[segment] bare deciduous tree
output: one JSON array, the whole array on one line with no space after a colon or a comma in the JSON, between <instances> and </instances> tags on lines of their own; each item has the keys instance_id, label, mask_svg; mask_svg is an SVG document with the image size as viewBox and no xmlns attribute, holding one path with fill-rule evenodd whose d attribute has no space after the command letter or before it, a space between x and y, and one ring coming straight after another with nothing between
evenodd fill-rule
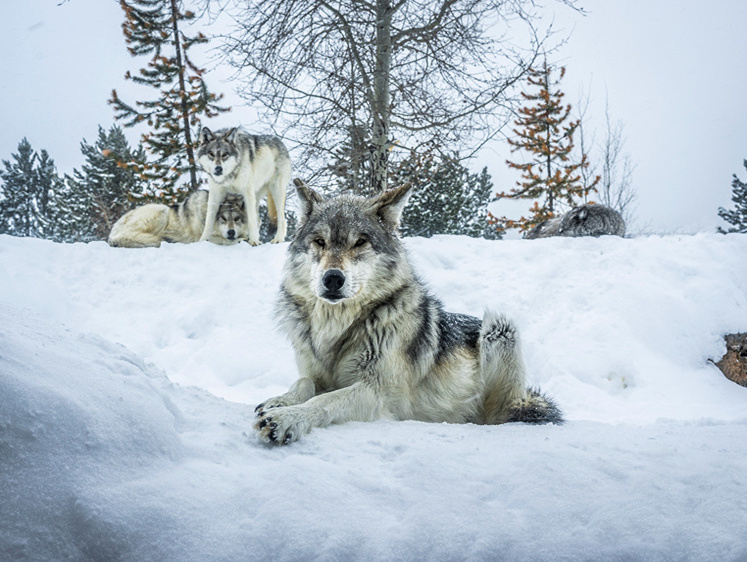
<instances>
[{"instance_id":1,"label":"bare deciduous tree","mask_svg":"<svg viewBox=\"0 0 747 562\"><path fill-rule=\"evenodd\" d=\"M412 150L426 144L448 150L477 149L507 121L514 84L521 80L540 52L546 52L549 29L541 33L536 29L535 3L530 0L266 0L244 4L234 16L238 29L226 38L225 53L243 85L239 93L250 102L262 104L273 119L271 126L303 148L299 162L332 163L333 172L343 173L348 188L375 192L386 188L388 158L394 145ZM559 0L572 7L574 0Z\"/></svg>"},{"instance_id":2,"label":"bare deciduous tree","mask_svg":"<svg viewBox=\"0 0 747 562\"><path fill-rule=\"evenodd\" d=\"M609 107L606 103L605 110L605 116L606 136L600 152L601 166L601 180L597 187L600 203L617 210L627 224L631 224L635 211L635 203L637 199L637 194L632 184L632 178L635 167L628 153L624 152L624 128L621 120L613 123L610 117Z\"/></svg>"},{"instance_id":3,"label":"bare deciduous tree","mask_svg":"<svg viewBox=\"0 0 747 562\"><path fill-rule=\"evenodd\" d=\"M622 121L613 122L610 115L609 102L605 102L605 127L602 143L597 144L596 135L587 133L585 126L590 97L588 91L581 94L578 105L579 127L579 148L582 153L594 154L590 166L582 171L582 181L586 184L596 177L600 178L594 189L596 196L590 197L619 212L626 224L630 225L634 219L637 193L632 183L633 174L635 167L630 156L625 150L624 127Z\"/></svg>"}]
</instances>

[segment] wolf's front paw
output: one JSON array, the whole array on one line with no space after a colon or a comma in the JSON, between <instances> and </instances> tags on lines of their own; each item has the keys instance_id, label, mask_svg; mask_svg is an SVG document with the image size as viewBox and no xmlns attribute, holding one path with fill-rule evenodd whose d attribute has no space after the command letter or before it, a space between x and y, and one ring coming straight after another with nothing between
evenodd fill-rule
<instances>
[{"instance_id":1,"label":"wolf's front paw","mask_svg":"<svg viewBox=\"0 0 747 562\"><path fill-rule=\"evenodd\" d=\"M277 238L273 238L271 241L272 244L278 244L284 242L284 240L282 239Z\"/></svg>"},{"instance_id":2,"label":"wolf's front paw","mask_svg":"<svg viewBox=\"0 0 747 562\"><path fill-rule=\"evenodd\" d=\"M304 411L302 407L294 406L284 407L260 414L259 420L255 423L254 427L258 434L259 439L266 443L288 444L298 439L300 436L309 432L311 428Z\"/></svg>"},{"instance_id":3,"label":"wolf's front paw","mask_svg":"<svg viewBox=\"0 0 747 562\"><path fill-rule=\"evenodd\" d=\"M291 406L290 402L281 396L277 397L271 398L256 406L255 410L255 414L259 417L263 416L267 412L265 411L274 408Z\"/></svg>"},{"instance_id":4,"label":"wolf's front paw","mask_svg":"<svg viewBox=\"0 0 747 562\"><path fill-rule=\"evenodd\" d=\"M259 240L247 239L247 242L252 246L258 246L262 243Z\"/></svg>"}]
</instances>

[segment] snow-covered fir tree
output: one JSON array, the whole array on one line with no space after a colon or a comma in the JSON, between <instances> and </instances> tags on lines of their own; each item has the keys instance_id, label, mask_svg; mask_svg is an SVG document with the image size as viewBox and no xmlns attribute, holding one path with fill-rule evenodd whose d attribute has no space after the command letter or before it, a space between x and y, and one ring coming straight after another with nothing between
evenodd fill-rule
<instances>
[{"instance_id":1,"label":"snow-covered fir tree","mask_svg":"<svg viewBox=\"0 0 747 562\"><path fill-rule=\"evenodd\" d=\"M11 160L2 161L3 169L0 173L0 232L17 236L25 236L42 238L51 237L56 212L55 207L55 192L61 185L53 160L45 150L38 153L34 151L28 140L25 138L20 141L17 154L11 154Z\"/></svg>"},{"instance_id":2,"label":"snow-covered fir tree","mask_svg":"<svg viewBox=\"0 0 747 562\"><path fill-rule=\"evenodd\" d=\"M497 193L497 198L530 199L535 201L530 210L530 216L513 219L505 217L492 217L498 229L518 228L524 231L554 216L560 211L567 210L580 203L595 188L598 178L590 183L581 181L580 170L589 166L586 154L582 154L579 162L571 162L574 151L574 134L580 124L580 120L570 121L571 105L563 103L564 94L558 86L565 73L565 68L560 67L558 79L553 77L554 67L545 60L540 68L531 70L527 80L532 92L522 92L522 97L529 103L520 109L513 131L515 138L508 139L512 152L520 150L528 154L528 159L522 162L507 161L508 167L521 171L521 178L510 191Z\"/></svg>"},{"instance_id":3,"label":"snow-covered fir tree","mask_svg":"<svg viewBox=\"0 0 747 562\"><path fill-rule=\"evenodd\" d=\"M155 100L138 101L133 105L122 100L114 89L110 102L114 106L116 118L129 128L144 123L150 130L142 135L142 142L150 159L122 161L147 181L145 192L136 196L141 200L171 204L176 203L199 186L194 151L198 140L191 130L198 128L202 117L212 117L228 109L217 104L222 97L210 92L204 80L204 70L195 65L189 57L189 49L195 45L207 43L208 39L201 33L189 37L182 29L196 17L194 12L184 9L183 2L175 0L119 0L125 15L123 30L130 55L150 57L147 67L134 74L127 72L125 78L158 91L159 95ZM183 175L189 176L188 183L180 185Z\"/></svg>"},{"instance_id":4,"label":"snow-covered fir tree","mask_svg":"<svg viewBox=\"0 0 747 562\"><path fill-rule=\"evenodd\" d=\"M404 236L417 236L430 237L437 234L457 234L495 239L501 237L493 226L489 224L487 207L493 193L493 184L485 167L480 174L470 173L457 156L442 156L437 160L431 151L420 155L413 154L407 159L401 162L390 174L389 185L396 186L411 182L414 186L413 193L403 213L401 224L401 231Z\"/></svg>"},{"instance_id":5,"label":"snow-covered fir tree","mask_svg":"<svg viewBox=\"0 0 747 562\"><path fill-rule=\"evenodd\" d=\"M747 233L747 182L742 182L735 173L732 182L732 195L731 200L734 204L734 208L730 210L720 207L717 214L724 220L732 226L725 230L718 226L718 231L722 233L730 233L734 232ZM747 160L743 160L743 165L747 171Z\"/></svg>"},{"instance_id":6,"label":"snow-covered fir tree","mask_svg":"<svg viewBox=\"0 0 747 562\"><path fill-rule=\"evenodd\" d=\"M81 143L81 151L86 160L80 170L74 169L72 176L66 176L65 203L66 211L64 221L64 238L69 241L104 239L108 236L112 226L122 215L133 207L132 199L136 199L145 189L144 182L137 173L120 163L144 159L144 151L141 145L133 150L119 125L114 125L107 131L99 125L97 141L92 145L84 139Z\"/></svg>"}]
</instances>

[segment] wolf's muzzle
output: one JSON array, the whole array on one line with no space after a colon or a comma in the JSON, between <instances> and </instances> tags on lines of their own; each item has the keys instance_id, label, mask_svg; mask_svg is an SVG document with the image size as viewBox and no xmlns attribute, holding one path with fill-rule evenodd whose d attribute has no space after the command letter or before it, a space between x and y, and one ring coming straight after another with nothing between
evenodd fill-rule
<instances>
[{"instance_id":1,"label":"wolf's muzzle","mask_svg":"<svg viewBox=\"0 0 747 562\"><path fill-rule=\"evenodd\" d=\"M222 166L216 166L214 170L214 174L220 176L218 175L222 175L223 171L223 170Z\"/></svg>"}]
</instances>

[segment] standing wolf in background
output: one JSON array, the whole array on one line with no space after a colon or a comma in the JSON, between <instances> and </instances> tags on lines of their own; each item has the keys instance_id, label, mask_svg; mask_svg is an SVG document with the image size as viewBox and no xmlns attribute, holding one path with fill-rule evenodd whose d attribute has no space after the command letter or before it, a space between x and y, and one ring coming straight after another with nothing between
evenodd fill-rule
<instances>
[{"instance_id":1,"label":"standing wolf in background","mask_svg":"<svg viewBox=\"0 0 747 562\"><path fill-rule=\"evenodd\" d=\"M624 236L626 228L624 221L619 213L610 207L598 204L584 204L573 209L561 216L544 221L530 230L524 235L524 239L532 239L556 236L574 237L611 235Z\"/></svg>"},{"instance_id":2,"label":"standing wolf in background","mask_svg":"<svg viewBox=\"0 0 747 562\"><path fill-rule=\"evenodd\" d=\"M259 245L259 202L263 196L267 195L267 209L270 222L270 232L275 233L271 243L284 242L287 227L285 215L286 191L291 172L291 163L287 149L278 137L251 135L237 127L213 132L205 126L201 131L197 157L198 162L209 177L208 217L201 239L206 241L212 231L215 213L221 201L230 193L243 196L246 204L248 223L248 242L253 245Z\"/></svg>"},{"instance_id":3,"label":"standing wolf in background","mask_svg":"<svg viewBox=\"0 0 747 562\"><path fill-rule=\"evenodd\" d=\"M494 424L516 421L535 423L562 422L561 413L551 400L526 386L525 369L516 328L505 316L488 311L483 318L445 312L439 300L432 296L414 273L397 232L401 213L412 188L407 185L369 199L349 195L326 200L296 179L302 210L301 225L288 250L277 311L278 320L294 346L300 377L286 394L268 400L256 407L258 435L261 441L287 444L314 428L349 421L368 421L380 418L408 419L435 422Z\"/></svg>"},{"instance_id":4,"label":"standing wolf in background","mask_svg":"<svg viewBox=\"0 0 747 562\"><path fill-rule=\"evenodd\" d=\"M198 190L189 195L181 204L170 206L159 204L147 204L136 208L123 215L113 226L108 238L108 243L114 247L140 248L145 247L160 247L162 242L188 243L198 242L201 238L206 220L208 191ZM214 221L214 226L208 240L216 244L223 245L235 244L248 237L245 205L242 197L230 195L221 203Z\"/></svg>"}]
</instances>

